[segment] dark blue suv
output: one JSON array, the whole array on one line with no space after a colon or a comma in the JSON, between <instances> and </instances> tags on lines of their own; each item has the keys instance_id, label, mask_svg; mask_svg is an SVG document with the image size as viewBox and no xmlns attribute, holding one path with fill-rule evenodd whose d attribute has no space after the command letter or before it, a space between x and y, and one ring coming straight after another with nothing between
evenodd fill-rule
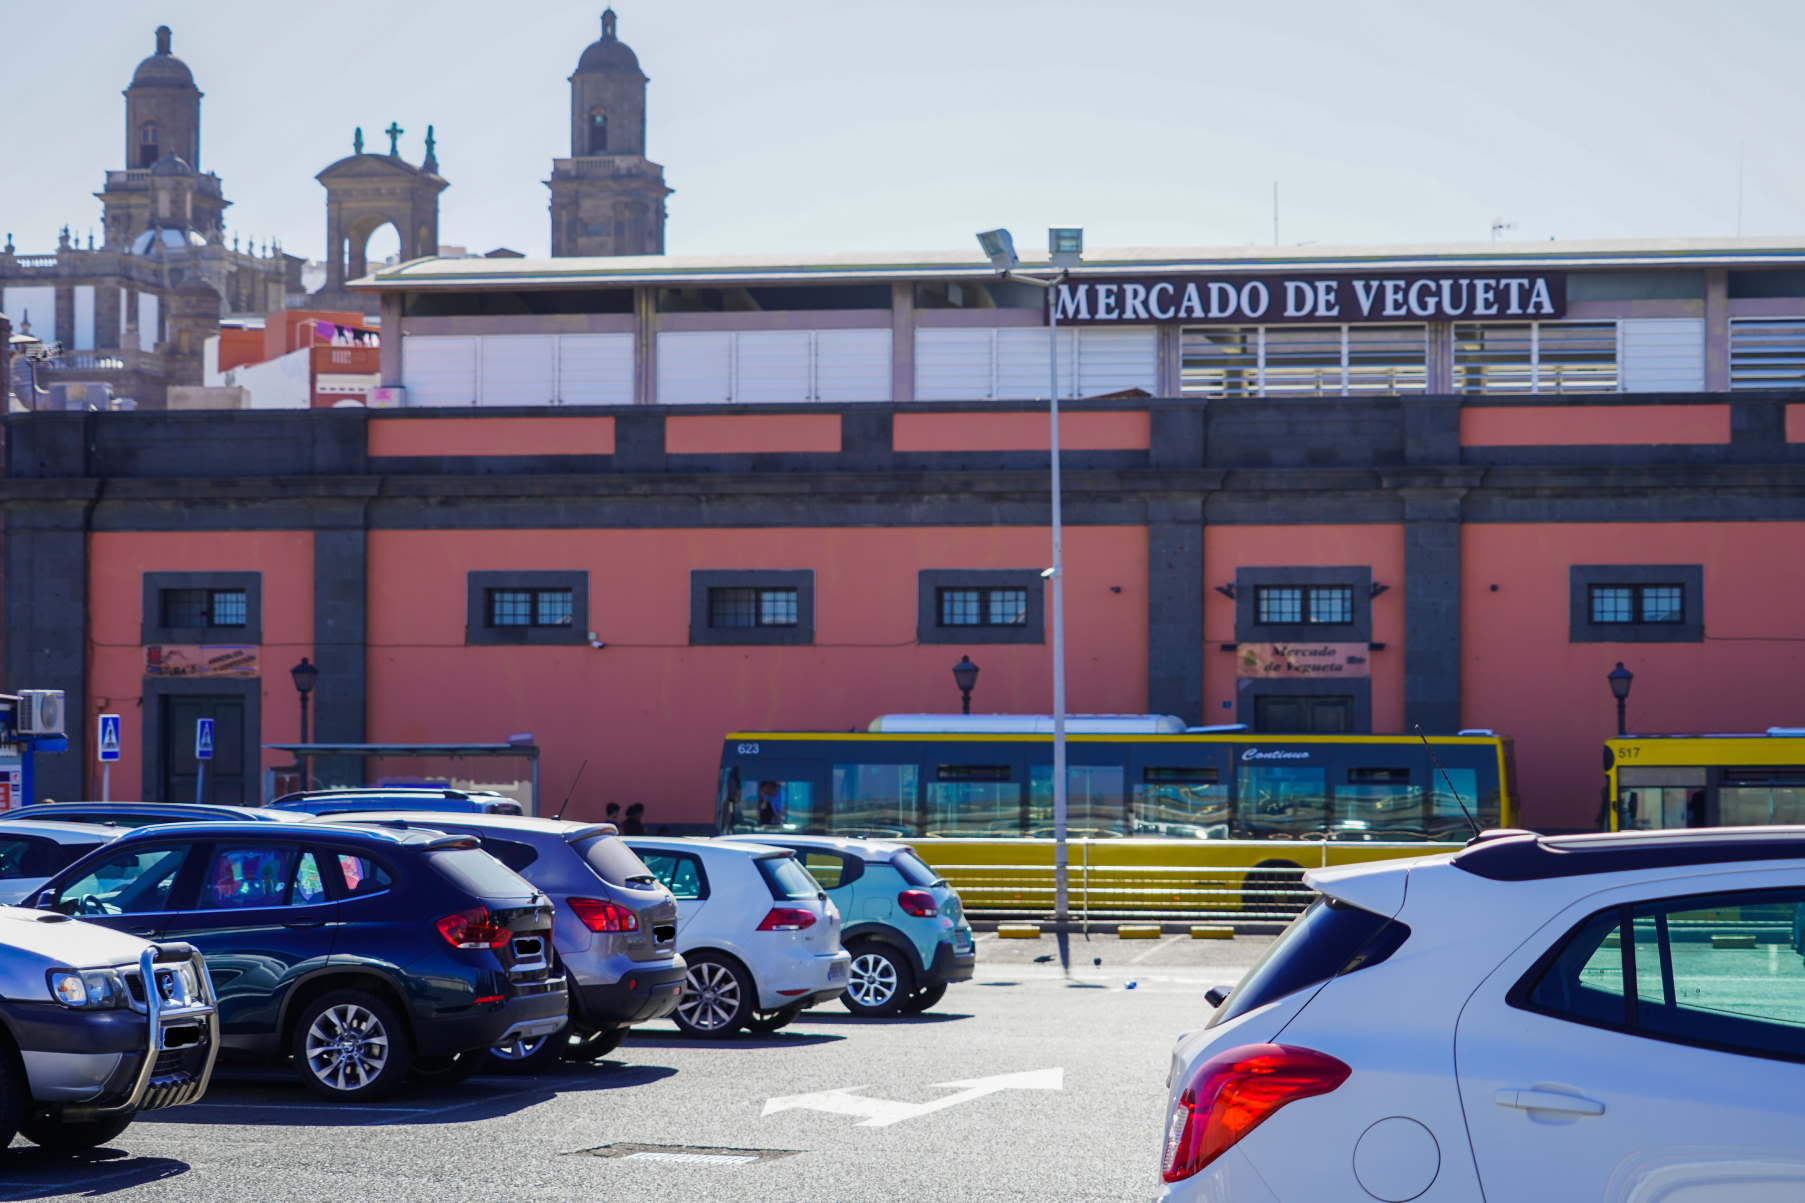
<instances>
[{"instance_id":1,"label":"dark blue suv","mask_svg":"<svg viewBox=\"0 0 1805 1203\"><path fill-rule=\"evenodd\" d=\"M564 1025L568 1010L567 985L551 953L552 908L549 899L479 847L475 838L432 831L307 824L236 822L138 828L63 870L37 892L35 904L148 939L185 941L204 952L218 998L222 1054L259 1058L291 1056L300 1081L323 1097L348 1101L377 1098L409 1079L445 1083L475 1072L490 1046L547 1035Z\"/></svg>"}]
</instances>

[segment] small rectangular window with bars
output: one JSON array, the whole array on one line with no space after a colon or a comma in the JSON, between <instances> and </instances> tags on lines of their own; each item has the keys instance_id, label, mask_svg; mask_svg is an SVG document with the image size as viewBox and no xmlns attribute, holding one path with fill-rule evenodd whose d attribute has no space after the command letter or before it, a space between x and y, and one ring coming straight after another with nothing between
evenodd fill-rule
<instances>
[{"instance_id":1,"label":"small rectangular window with bars","mask_svg":"<svg viewBox=\"0 0 1805 1203\"><path fill-rule=\"evenodd\" d=\"M573 590L566 588L532 589L496 588L487 591L487 624L492 627L569 627L573 618Z\"/></svg>"},{"instance_id":2,"label":"small rectangular window with bars","mask_svg":"<svg viewBox=\"0 0 1805 1203\"><path fill-rule=\"evenodd\" d=\"M1618 392L1619 388L1619 342L1616 322L1457 323L1454 327L1454 390L1466 395L1542 393L1558 394Z\"/></svg>"},{"instance_id":3,"label":"small rectangular window with bars","mask_svg":"<svg viewBox=\"0 0 1805 1203\"><path fill-rule=\"evenodd\" d=\"M1613 584L1589 586L1589 605L1590 621L1594 624L1680 624L1685 622L1684 586L1677 584Z\"/></svg>"},{"instance_id":4,"label":"small rectangular window with bars","mask_svg":"<svg viewBox=\"0 0 1805 1203\"><path fill-rule=\"evenodd\" d=\"M244 627L248 625L248 595L245 589L178 588L161 590L162 625L167 628L193 629L219 627L223 628Z\"/></svg>"},{"instance_id":5,"label":"small rectangular window with bars","mask_svg":"<svg viewBox=\"0 0 1805 1203\"><path fill-rule=\"evenodd\" d=\"M798 625L798 589L791 588L719 587L708 589L709 627L719 629L793 628Z\"/></svg>"},{"instance_id":6,"label":"small rectangular window with bars","mask_svg":"<svg viewBox=\"0 0 1805 1203\"><path fill-rule=\"evenodd\" d=\"M1181 336L1181 392L1213 397L1378 395L1424 392L1427 388L1427 327L1419 324L1185 328Z\"/></svg>"},{"instance_id":7,"label":"small rectangular window with bars","mask_svg":"<svg viewBox=\"0 0 1805 1203\"><path fill-rule=\"evenodd\" d=\"M1261 624L1352 624L1355 620L1352 586L1261 586L1256 591L1256 621Z\"/></svg>"},{"instance_id":8,"label":"small rectangular window with bars","mask_svg":"<svg viewBox=\"0 0 1805 1203\"><path fill-rule=\"evenodd\" d=\"M1729 377L1731 390L1769 390L1805 388L1805 318L1739 319L1730 320L1729 339Z\"/></svg>"},{"instance_id":9,"label":"small rectangular window with bars","mask_svg":"<svg viewBox=\"0 0 1805 1203\"><path fill-rule=\"evenodd\" d=\"M941 627L1024 627L1028 625L1028 590L1021 588L943 588L938 591L938 620Z\"/></svg>"}]
</instances>

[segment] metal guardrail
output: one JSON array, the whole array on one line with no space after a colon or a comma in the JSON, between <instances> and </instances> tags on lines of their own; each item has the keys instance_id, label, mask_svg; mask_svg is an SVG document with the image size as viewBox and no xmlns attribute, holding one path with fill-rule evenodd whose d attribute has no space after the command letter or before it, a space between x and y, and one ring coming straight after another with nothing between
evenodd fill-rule
<instances>
[{"instance_id":1,"label":"metal guardrail","mask_svg":"<svg viewBox=\"0 0 1805 1203\"><path fill-rule=\"evenodd\" d=\"M1073 917L1101 921L1115 919L1205 919L1287 923L1315 897L1315 892L1302 883L1303 868L1236 865L1141 866L1113 864L1099 867L1084 860L1068 866L1068 904ZM1008 918L1050 914L1056 901L1053 868L1050 864L1019 865L942 863L934 866L959 893L965 912L976 918Z\"/></svg>"}]
</instances>

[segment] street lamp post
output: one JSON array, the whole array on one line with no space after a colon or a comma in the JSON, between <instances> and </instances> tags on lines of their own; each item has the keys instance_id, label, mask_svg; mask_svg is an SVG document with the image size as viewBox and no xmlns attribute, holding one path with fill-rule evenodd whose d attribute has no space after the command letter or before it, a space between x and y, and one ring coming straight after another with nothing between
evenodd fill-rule
<instances>
[{"instance_id":1,"label":"street lamp post","mask_svg":"<svg viewBox=\"0 0 1805 1203\"><path fill-rule=\"evenodd\" d=\"M310 663L307 657L303 657L299 663L291 669L291 676L298 691L300 703L300 744L309 744L309 697L315 686L319 672L318 668ZM297 755L297 761L302 769L302 790L309 788L309 759Z\"/></svg>"},{"instance_id":2,"label":"street lamp post","mask_svg":"<svg viewBox=\"0 0 1805 1203\"><path fill-rule=\"evenodd\" d=\"M962 714L970 715L971 694L980 671L979 667L972 662L968 656L963 656L960 662L953 667L952 672L955 678L956 685L962 693Z\"/></svg>"},{"instance_id":3,"label":"street lamp post","mask_svg":"<svg viewBox=\"0 0 1805 1203\"><path fill-rule=\"evenodd\" d=\"M1634 677L1633 673L1625 668L1623 662L1618 662L1614 670L1607 674L1607 679L1616 702L1617 718L1617 733L1620 738L1626 736L1626 700L1629 694Z\"/></svg>"},{"instance_id":4,"label":"street lamp post","mask_svg":"<svg viewBox=\"0 0 1805 1203\"><path fill-rule=\"evenodd\" d=\"M1029 283L1048 291L1050 458L1052 565L1041 574L1052 584L1053 704L1053 777L1055 844L1055 920L1068 919L1067 796L1065 667L1063 610L1062 501L1060 441L1057 324L1059 304L1058 287L1082 261L1082 230L1078 228L1049 228L1049 263L1058 273L1047 279L1021 274L1011 235L1003 228L977 234L982 249L1003 279Z\"/></svg>"}]
</instances>

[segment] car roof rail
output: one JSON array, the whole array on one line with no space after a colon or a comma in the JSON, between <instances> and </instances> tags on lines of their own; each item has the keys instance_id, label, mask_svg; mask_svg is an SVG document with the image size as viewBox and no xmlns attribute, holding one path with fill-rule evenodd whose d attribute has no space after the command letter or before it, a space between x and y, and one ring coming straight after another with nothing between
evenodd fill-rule
<instances>
[{"instance_id":1,"label":"car roof rail","mask_svg":"<svg viewBox=\"0 0 1805 1203\"><path fill-rule=\"evenodd\" d=\"M1524 881L1643 870L1780 860L1805 860L1805 826L1684 829L1665 831L1601 833L1570 836L1543 836L1528 832L1500 832L1452 855L1451 864L1478 877L1499 881Z\"/></svg>"}]
</instances>

